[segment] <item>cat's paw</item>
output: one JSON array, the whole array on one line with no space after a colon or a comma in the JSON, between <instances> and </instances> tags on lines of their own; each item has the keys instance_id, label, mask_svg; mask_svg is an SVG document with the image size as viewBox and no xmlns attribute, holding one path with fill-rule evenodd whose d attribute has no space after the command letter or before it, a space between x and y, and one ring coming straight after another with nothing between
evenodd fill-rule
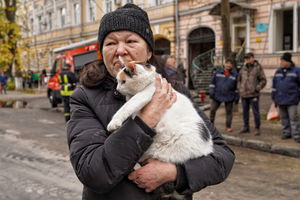
<instances>
[{"instance_id":1,"label":"cat's paw","mask_svg":"<svg viewBox=\"0 0 300 200\"><path fill-rule=\"evenodd\" d=\"M108 124L107 129L110 133L111 132L118 129L122 126L122 121L120 120L113 120Z\"/></svg>"}]
</instances>

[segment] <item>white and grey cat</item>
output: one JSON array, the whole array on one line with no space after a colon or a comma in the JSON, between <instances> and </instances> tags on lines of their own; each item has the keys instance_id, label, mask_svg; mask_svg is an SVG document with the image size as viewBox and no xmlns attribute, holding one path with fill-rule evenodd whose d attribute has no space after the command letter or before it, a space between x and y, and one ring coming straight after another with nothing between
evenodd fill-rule
<instances>
[{"instance_id":1,"label":"white and grey cat","mask_svg":"<svg viewBox=\"0 0 300 200\"><path fill-rule=\"evenodd\" d=\"M188 160L207 155L213 152L213 144L210 132L203 120L199 115L191 102L187 97L176 91L177 100L164 114L155 128L156 135L154 137L151 145L141 158L140 161L150 158L154 158L165 162L178 163L183 163ZM117 89L120 93L126 96L127 102L117 111L108 125L106 130L112 131L121 127L123 122L130 116L134 117L139 114L140 110L151 100L155 90L155 81L156 71L154 66L144 63L138 63L133 61L131 62L126 62L125 67L118 72L117 77L118 84Z\"/></svg>"}]
</instances>

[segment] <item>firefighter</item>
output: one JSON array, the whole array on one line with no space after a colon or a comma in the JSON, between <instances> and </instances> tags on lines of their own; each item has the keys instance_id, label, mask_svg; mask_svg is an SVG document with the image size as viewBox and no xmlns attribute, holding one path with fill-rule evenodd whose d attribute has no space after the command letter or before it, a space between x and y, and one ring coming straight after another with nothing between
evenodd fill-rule
<instances>
[{"instance_id":1,"label":"firefighter","mask_svg":"<svg viewBox=\"0 0 300 200\"><path fill-rule=\"evenodd\" d=\"M70 119L70 107L69 102L70 96L73 92L73 91L76 87L76 82L77 84L76 78L74 73L70 71L71 65L67 63L65 64L64 64L62 72L59 75L59 81L61 85L61 88L60 93L63 99L64 107L64 114L66 122L68 122Z\"/></svg>"}]
</instances>

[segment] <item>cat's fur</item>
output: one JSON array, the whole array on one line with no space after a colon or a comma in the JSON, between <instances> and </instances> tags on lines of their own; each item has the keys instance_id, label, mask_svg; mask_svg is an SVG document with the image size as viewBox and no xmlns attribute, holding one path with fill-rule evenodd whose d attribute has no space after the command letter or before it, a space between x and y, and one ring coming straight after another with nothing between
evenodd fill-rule
<instances>
[{"instance_id":1,"label":"cat's fur","mask_svg":"<svg viewBox=\"0 0 300 200\"><path fill-rule=\"evenodd\" d=\"M177 100L165 113L155 128L156 135L154 136L152 144L144 154L140 160L142 161L148 158L154 158L165 162L178 163L183 163L188 160L213 153L213 144L211 135L203 120L199 115L191 102L187 97L176 91ZM117 111L108 125L107 128L110 132L121 127L122 123L130 116L135 117L146 104L151 100L155 90L155 80L156 72L154 66L144 63L126 62L125 67L118 72L117 77L118 84L117 89L119 92L127 97L127 102Z\"/></svg>"}]
</instances>

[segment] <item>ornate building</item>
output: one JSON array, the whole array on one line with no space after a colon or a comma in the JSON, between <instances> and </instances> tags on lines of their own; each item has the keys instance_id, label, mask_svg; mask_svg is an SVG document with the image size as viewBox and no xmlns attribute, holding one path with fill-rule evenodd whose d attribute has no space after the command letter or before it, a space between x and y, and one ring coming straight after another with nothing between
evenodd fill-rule
<instances>
[{"instance_id":1,"label":"ornate building","mask_svg":"<svg viewBox=\"0 0 300 200\"><path fill-rule=\"evenodd\" d=\"M103 15L129 2L135 3L147 11L155 38L155 54L172 54L177 56L188 70L189 74L193 74L192 70L195 68L211 66L222 59L222 47L223 43L220 14L220 0L24 0L29 31L24 31L24 37L28 39L31 51L29 56L25 54L24 58L30 58L25 68L37 69L50 68L54 58L53 49L76 42L96 37L100 20ZM251 51L262 64L267 75L270 79L279 64L281 54L286 51L293 52L295 64L300 64L300 25L299 0L230 0L230 26L232 51L236 53L238 57L242 58L243 53Z\"/></svg>"}]
</instances>

